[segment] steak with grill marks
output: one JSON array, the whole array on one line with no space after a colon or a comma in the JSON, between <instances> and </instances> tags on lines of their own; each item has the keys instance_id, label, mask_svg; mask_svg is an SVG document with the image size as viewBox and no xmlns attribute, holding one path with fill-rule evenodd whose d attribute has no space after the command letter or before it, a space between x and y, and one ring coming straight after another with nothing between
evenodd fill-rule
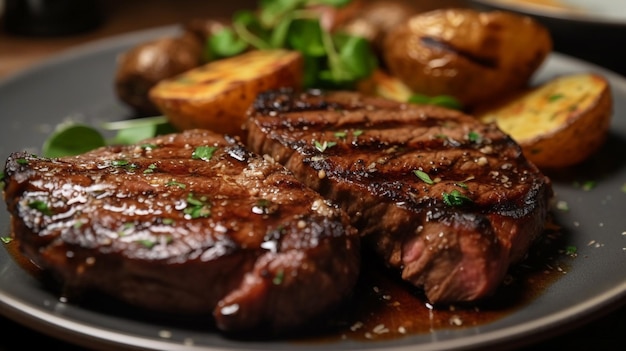
<instances>
[{"instance_id":1,"label":"steak with grill marks","mask_svg":"<svg viewBox=\"0 0 626 351\"><path fill-rule=\"evenodd\" d=\"M218 328L226 331L259 330L281 332L295 329L321 317L351 295L360 267L360 236L350 224L344 212L332 206L318 194L300 182L280 164L251 153L238 141L205 131L193 130L151 139L137 145L104 147L78 156L49 159L18 152L7 159L4 176L4 195L11 217L12 233L24 255L61 282L65 291L75 295L93 289L104 292L131 304L156 311L188 316L213 314Z\"/></svg>"},{"instance_id":2,"label":"steak with grill marks","mask_svg":"<svg viewBox=\"0 0 626 351\"><path fill-rule=\"evenodd\" d=\"M463 113L438 107L412 105L346 92L326 92L312 91L300 93L285 90L268 92L259 96L249 111L248 130L248 147L255 152L270 155L291 170L305 183L346 210L363 238L363 244L374 249L387 265L398 271L403 279L423 289L428 300L434 303L450 303L480 300L493 294L502 282L509 267L523 259L534 239L543 231L553 193L550 180L524 157L519 146L493 124L484 124Z\"/></svg>"}]
</instances>

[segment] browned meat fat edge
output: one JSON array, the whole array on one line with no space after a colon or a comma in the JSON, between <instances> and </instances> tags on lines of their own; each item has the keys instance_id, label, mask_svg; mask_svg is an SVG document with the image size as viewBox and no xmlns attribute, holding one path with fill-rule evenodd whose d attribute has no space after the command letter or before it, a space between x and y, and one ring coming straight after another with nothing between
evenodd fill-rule
<instances>
[{"instance_id":1,"label":"browned meat fat edge","mask_svg":"<svg viewBox=\"0 0 626 351\"><path fill-rule=\"evenodd\" d=\"M11 219L12 231L24 255L61 282L68 293L77 294L93 289L104 292L131 304L155 311L186 315L213 314L218 328L226 331L265 330L279 333L300 327L332 310L351 295L360 267L360 238L343 212L329 205L321 196L298 181L281 165L249 152L239 143L207 131L193 130L147 140L137 145L102 148L79 156L54 159L41 158L25 153L14 153L6 160L4 196Z\"/></svg>"},{"instance_id":2,"label":"browned meat fat edge","mask_svg":"<svg viewBox=\"0 0 626 351\"><path fill-rule=\"evenodd\" d=\"M390 266L398 269L404 279L424 289L427 297L432 303L446 303L475 301L492 295L501 283L510 265L522 260L533 241L543 230L552 193L550 180L524 158L519 145L493 125L483 124L468 115L438 107L409 105L347 92L321 92L295 93L288 91L273 91L260 96L250 110L248 147L258 153L270 155L295 173L303 182L343 208L366 241ZM430 185L415 174L418 169L434 181ZM448 201L460 201L459 205L451 205Z\"/></svg>"}]
</instances>

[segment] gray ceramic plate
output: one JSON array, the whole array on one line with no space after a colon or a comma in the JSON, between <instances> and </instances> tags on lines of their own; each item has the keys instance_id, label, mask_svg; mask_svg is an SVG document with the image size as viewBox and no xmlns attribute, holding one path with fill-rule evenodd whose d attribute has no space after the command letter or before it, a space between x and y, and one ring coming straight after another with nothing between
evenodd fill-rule
<instances>
[{"instance_id":1,"label":"gray ceramic plate","mask_svg":"<svg viewBox=\"0 0 626 351\"><path fill-rule=\"evenodd\" d=\"M471 0L471 2L488 6L494 8L516 12L539 17L558 19L573 22L579 22L599 24L611 26L626 26L626 3L622 1L608 0L571 0L549 1L509 0ZM555 3L561 6L550 5Z\"/></svg>"},{"instance_id":2,"label":"gray ceramic plate","mask_svg":"<svg viewBox=\"0 0 626 351\"><path fill-rule=\"evenodd\" d=\"M537 81L566 72L596 71L609 78L615 99L615 109L610 138L606 148L585 166L555 183L557 197L569 204L571 210L557 212L556 217L568 234L568 244L578 247L578 257L572 260L564 274L527 305L497 321L474 327L413 335L400 339L376 342L344 341L316 344L291 343L286 341L246 342L226 338L221 335L162 321L138 318L126 311L88 309L62 302L29 273L18 266L7 251L0 248L0 312L8 317L35 329L78 344L97 347L132 348L136 347L154 350L325 350L329 349L414 350L455 350L502 345L524 344L540 331L563 331L621 304L626 296L626 216L626 194L623 189L626 182L626 81L619 76L595 66L556 54L551 56L537 77ZM80 120L95 125L101 121L125 119L131 114L115 97L112 84L116 55L135 44L156 36L173 33L174 28L162 28L106 40L64 53L34 68L0 82L0 116L3 122L0 132L0 156L5 160L10 152L25 149L38 153L44 139L57 124L66 119ZM9 230L9 218L3 201L0 205L0 227L5 235ZM597 186L588 192L574 186L575 181L597 180Z\"/></svg>"}]
</instances>

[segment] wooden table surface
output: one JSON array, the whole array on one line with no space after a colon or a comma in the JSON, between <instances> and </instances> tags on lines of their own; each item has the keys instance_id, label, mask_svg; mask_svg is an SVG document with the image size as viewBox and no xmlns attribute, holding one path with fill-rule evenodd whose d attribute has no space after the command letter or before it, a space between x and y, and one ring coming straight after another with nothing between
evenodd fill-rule
<instances>
[{"instance_id":1,"label":"wooden table surface","mask_svg":"<svg viewBox=\"0 0 626 351\"><path fill-rule=\"evenodd\" d=\"M15 36L0 30L0 79L17 73L39 63L56 54L85 43L119 34L166 25L177 24L195 17L208 17L229 18L231 13L237 8L253 8L258 1L252 0L232 0L220 1L218 6L214 1L184 0L108 0L99 2L103 22L96 28L80 34L58 37L41 37ZM618 350L626 344L626 308L621 308L558 336L532 345L528 350L542 346L547 348L572 349ZM0 329L2 333L0 340L0 350L14 350L33 349L39 345L54 349L56 346L63 350L82 350L82 348L44 334L39 333L6 318L0 316ZM463 0L423 0L416 3L425 10L447 6L468 6Z\"/></svg>"}]
</instances>

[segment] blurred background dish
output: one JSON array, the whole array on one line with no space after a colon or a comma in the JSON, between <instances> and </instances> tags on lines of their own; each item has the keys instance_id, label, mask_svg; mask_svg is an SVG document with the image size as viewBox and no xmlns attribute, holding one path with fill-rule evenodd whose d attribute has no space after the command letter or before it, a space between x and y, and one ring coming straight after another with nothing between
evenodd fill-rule
<instances>
[{"instance_id":1,"label":"blurred background dish","mask_svg":"<svg viewBox=\"0 0 626 351\"><path fill-rule=\"evenodd\" d=\"M626 70L623 64L626 60L626 15L626 1L604 0L469 0L470 4L477 9L486 10L505 10L531 16L547 26L553 37L555 51L578 57L591 62L605 67L626 76Z\"/></svg>"}]
</instances>

